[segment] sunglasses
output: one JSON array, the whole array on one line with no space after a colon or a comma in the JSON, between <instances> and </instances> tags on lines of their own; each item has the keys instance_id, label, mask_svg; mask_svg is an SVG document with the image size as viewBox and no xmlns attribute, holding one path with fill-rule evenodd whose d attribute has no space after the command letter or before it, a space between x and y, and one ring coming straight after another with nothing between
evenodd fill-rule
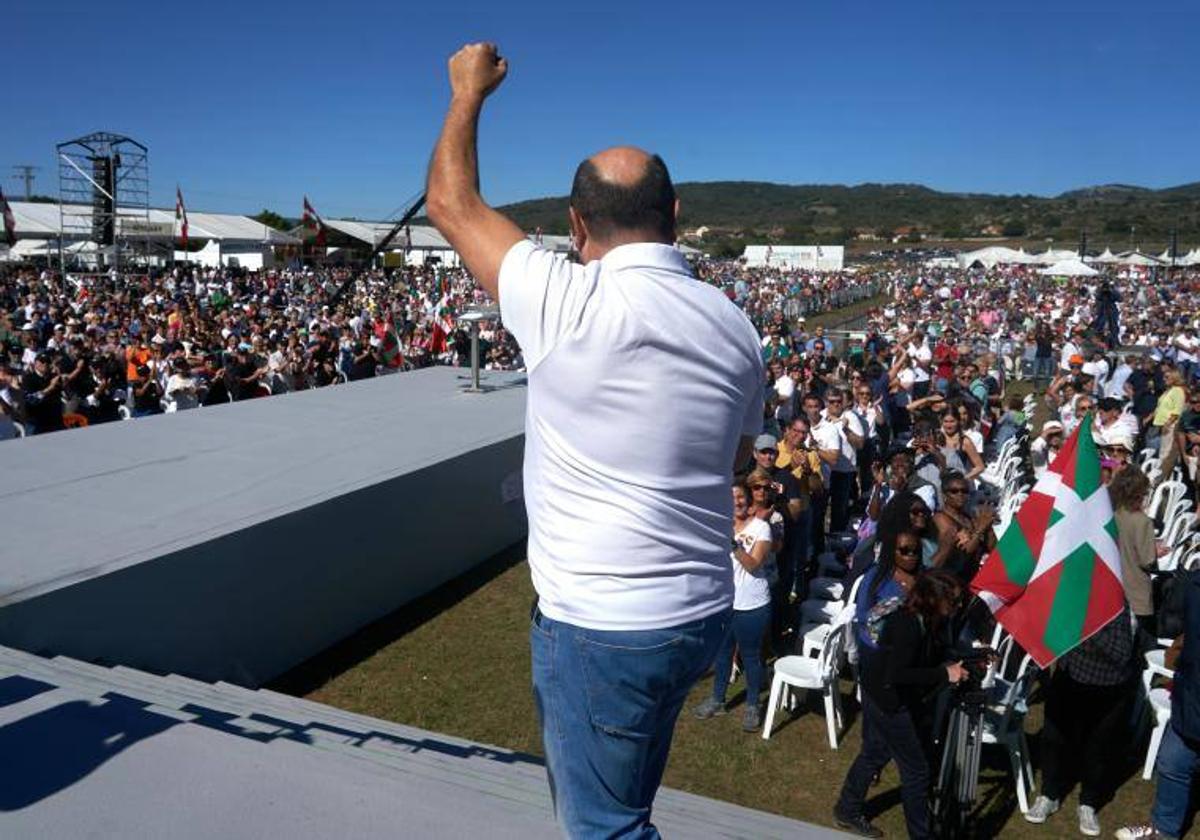
<instances>
[{"instance_id":1,"label":"sunglasses","mask_svg":"<svg viewBox=\"0 0 1200 840\"><path fill-rule=\"evenodd\" d=\"M966 494L969 492L967 487L954 487L952 488L945 488L944 493L953 495Z\"/></svg>"},{"instance_id":2,"label":"sunglasses","mask_svg":"<svg viewBox=\"0 0 1200 840\"><path fill-rule=\"evenodd\" d=\"M928 509L914 509L916 508L910 510L910 517L915 516L928 517L930 513Z\"/></svg>"},{"instance_id":3,"label":"sunglasses","mask_svg":"<svg viewBox=\"0 0 1200 840\"><path fill-rule=\"evenodd\" d=\"M897 546L895 553L906 556L915 556L920 553L920 549L916 547L907 547Z\"/></svg>"}]
</instances>

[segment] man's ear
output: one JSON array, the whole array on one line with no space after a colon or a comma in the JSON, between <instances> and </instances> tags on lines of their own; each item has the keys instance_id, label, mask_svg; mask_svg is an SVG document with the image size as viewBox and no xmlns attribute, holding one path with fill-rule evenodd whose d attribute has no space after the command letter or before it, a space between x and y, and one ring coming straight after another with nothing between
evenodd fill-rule
<instances>
[{"instance_id":1,"label":"man's ear","mask_svg":"<svg viewBox=\"0 0 1200 840\"><path fill-rule=\"evenodd\" d=\"M675 241L678 241L678 221L680 217L680 200L677 196L674 203L674 216L672 222L672 229Z\"/></svg>"},{"instance_id":2,"label":"man's ear","mask_svg":"<svg viewBox=\"0 0 1200 840\"><path fill-rule=\"evenodd\" d=\"M588 237L587 227L585 222L575 208L569 205L568 208L568 221L572 244L578 254L582 256L583 250L586 244Z\"/></svg>"}]
</instances>

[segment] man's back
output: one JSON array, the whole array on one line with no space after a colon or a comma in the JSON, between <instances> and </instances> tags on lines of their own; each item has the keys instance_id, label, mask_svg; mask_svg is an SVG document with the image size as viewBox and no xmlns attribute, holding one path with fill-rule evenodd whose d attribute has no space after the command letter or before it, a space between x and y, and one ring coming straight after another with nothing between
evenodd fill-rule
<instances>
[{"instance_id":1,"label":"man's back","mask_svg":"<svg viewBox=\"0 0 1200 840\"><path fill-rule=\"evenodd\" d=\"M756 333L746 317L716 289L693 280L679 251L665 244L625 244L584 268L521 241L508 253L500 273L502 316L523 348L530 374L524 487L530 524L529 557L542 611L551 618L598 629L650 629L693 621L727 607L733 594L728 556L731 508L729 478L740 435L756 434L761 428L762 365Z\"/></svg>"}]
</instances>

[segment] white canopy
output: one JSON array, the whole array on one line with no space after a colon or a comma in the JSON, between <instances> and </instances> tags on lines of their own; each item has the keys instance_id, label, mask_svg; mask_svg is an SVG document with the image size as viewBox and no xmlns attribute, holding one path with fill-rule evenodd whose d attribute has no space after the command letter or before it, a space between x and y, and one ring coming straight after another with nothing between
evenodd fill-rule
<instances>
[{"instance_id":1,"label":"white canopy","mask_svg":"<svg viewBox=\"0 0 1200 840\"><path fill-rule=\"evenodd\" d=\"M1084 259L1093 263L1108 264L1117 262L1119 260L1107 246L1103 253L1096 257L1090 258L1086 258Z\"/></svg>"},{"instance_id":2,"label":"white canopy","mask_svg":"<svg viewBox=\"0 0 1200 840\"><path fill-rule=\"evenodd\" d=\"M1132 252L1126 252L1119 255L1117 260L1120 264L1130 266L1155 266L1161 264L1159 260L1151 256L1143 254L1136 250Z\"/></svg>"},{"instance_id":3,"label":"white canopy","mask_svg":"<svg viewBox=\"0 0 1200 840\"><path fill-rule=\"evenodd\" d=\"M1048 266L1052 266L1070 260L1079 261L1079 254L1071 250L1061 250L1050 249L1040 254L1033 255L1034 261L1039 264Z\"/></svg>"},{"instance_id":4,"label":"white canopy","mask_svg":"<svg viewBox=\"0 0 1200 840\"><path fill-rule=\"evenodd\" d=\"M1048 267L1039 270L1038 274L1053 276L1069 276L1073 277L1084 276L1097 276L1100 272L1088 266L1078 259L1068 259L1056 263Z\"/></svg>"},{"instance_id":5,"label":"white canopy","mask_svg":"<svg viewBox=\"0 0 1200 840\"><path fill-rule=\"evenodd\" d=\"M957 260L960 267L967 268L977 263L989 269L998 264L1027 264L1034 259L1022 250L1016 250L1002 246L990 246L974 251L958 253Z\"/></svg>"}]
</instances>

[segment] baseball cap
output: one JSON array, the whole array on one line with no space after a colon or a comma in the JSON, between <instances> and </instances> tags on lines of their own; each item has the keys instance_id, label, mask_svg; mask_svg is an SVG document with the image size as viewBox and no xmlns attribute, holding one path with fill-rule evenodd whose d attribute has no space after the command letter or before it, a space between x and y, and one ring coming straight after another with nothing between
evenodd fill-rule
<instances>
[{"instance_id":1,"label":"baseball cap","mask_svg":"<svg viewBox=\"0 0 1200 840\"><path fill-rule=\"evenodd\" d=\"M755 451L760 451L772 449L777 449L778 445L777 439L772 434L761 434L755 439L754 446Z\"/></svg>"},{"instance_id":2,"label":"baseball cap","mask_svg":"<svg viewBox=\"0 0 1200 840\"><path fill-rule=\"evenodd\" d=\"M1057 421L1048 421L1043 425L1041 433L1044 436L1052 432L1063 432L1064 428L1062 423Z\"/></svg>"}]
</instances>

